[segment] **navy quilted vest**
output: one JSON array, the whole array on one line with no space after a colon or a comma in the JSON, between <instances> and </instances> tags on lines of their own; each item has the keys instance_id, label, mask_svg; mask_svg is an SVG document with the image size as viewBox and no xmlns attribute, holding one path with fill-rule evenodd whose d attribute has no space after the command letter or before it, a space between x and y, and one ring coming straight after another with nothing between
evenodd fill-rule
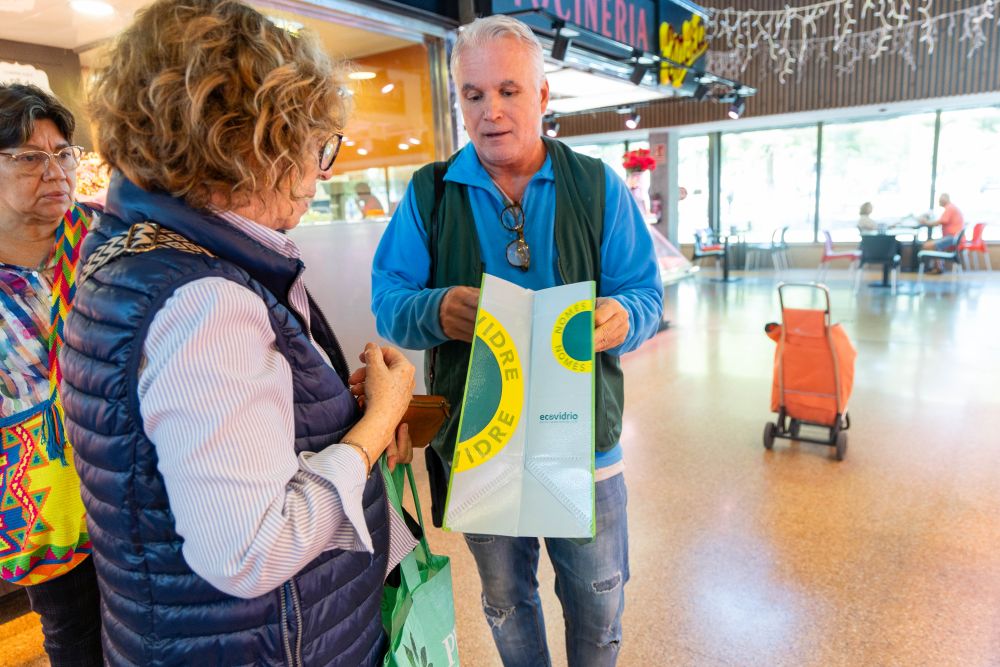
<instances>
[{"instance_id":1,"label":"navy quilted vest","mask_svg":"<svg viewBox=\"0 0 1000 667\"><path fill-rule=\"evenodd\" d=\"M388 555L388 511L381 476L373 474L364 491L363 506L376 554L326 551L277 590L254 599L239 599L222 593L192 571L185 562L157 462L156 446L145 437L137 399L137 378L146 332L157 310L179 286L204 277L219 276L249 287L267 304L278 347L293 369L296 452L317 451L338 440L359 418L355 402L345 387L347 365L332 332L315 306L311 318L313 335L337 367L332 370L311 344L296 313L287 304L288 291L303 265L266 249L227 224L166 195L145 192L118 175L113 182L105 215L86 240L85 257L104 241L142 220L155 221L213 252L219 259L164 248L112 261L79 287L65 333L63 394L69 438L73 441L101 589L106 660L112 665L336 665L346 667L380 664L385 641L380 622L380 600Z\"/></svg>"}]
</instances>

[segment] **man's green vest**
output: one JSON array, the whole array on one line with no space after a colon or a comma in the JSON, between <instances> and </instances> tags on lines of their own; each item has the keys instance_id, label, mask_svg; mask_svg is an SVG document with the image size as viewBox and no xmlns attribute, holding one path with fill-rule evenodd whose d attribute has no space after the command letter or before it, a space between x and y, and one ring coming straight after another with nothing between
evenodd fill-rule
<instances>
[{"instance_id":1,"label":"man's green vest","mask_svg":"<svg viewBox=\"0 0 1000 667\"><path fill-rule=\"evenodd\" d=\"M553 168L556 193L554 233L559 273L564 284L594 280L600 295L600 267L605 197L605 168L600 160L578 154L560 142L543 138ZM466 186L442 179L447 168L454 160L454 155L449 162L426 165L413 175L413 185L419 212L427 233L431 258L430 287L465 286L480 287L484 269L472 210ZM450 463L455 447L461 406L472 344L450 340L425 354L425 379L429 393L446 396L453 408L451 417L431 444L444 461ZM598 451L606 451L616 446L621 432L623 401L623 379L619 358L599 352L595 360L595 446Z\"/></svg>"}]
</instances>

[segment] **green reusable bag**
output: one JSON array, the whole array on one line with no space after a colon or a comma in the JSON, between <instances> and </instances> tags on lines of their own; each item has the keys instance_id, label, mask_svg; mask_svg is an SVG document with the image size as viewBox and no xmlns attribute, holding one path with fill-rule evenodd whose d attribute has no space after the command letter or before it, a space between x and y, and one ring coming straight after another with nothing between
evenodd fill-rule
<instances>
[{"instance_id":1,"label":"green reusable bag","mask_svg":"<svg viewBox=\"0 0 1000 667\"><path fill-rule=\"evenodd\" d=\"M453 667L459 665L450 562L448 557L431 553L426 538L420 505L411 465L400 465L390 474L384 456L379 462L386 484L389 502L402 514L402 501L404 477L408 479L421 531L419 545L400 562L400 586L385 585L381 606L382 623L389 637L389 649L384 659L383 667Z\"/></svg>"}]
</instances>

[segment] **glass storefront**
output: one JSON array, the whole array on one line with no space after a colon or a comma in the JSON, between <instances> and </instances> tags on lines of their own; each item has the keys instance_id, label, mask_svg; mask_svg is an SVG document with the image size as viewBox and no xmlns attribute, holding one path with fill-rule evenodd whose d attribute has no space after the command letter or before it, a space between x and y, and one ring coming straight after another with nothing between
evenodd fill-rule
<instances>
[{"instance_id":1,"label":"glass storefront","mask_svg":"<svg viewBox=\"0 0 1000 667\"><path fill-rule=\"evenodd\" d=\"M262 1L254 4L278 26L293 33L308 31L316 35L331 58L349 62L348 91L353 109L344 131L345 138L330 181L320 183L311 206L300 224L305 226L338 223L386 222L403 196L413 172L425 164L446 156L452 148L451 123L446 90L435 76L435 63L442 61L445 27L430 35L413 26L414 21L398 21L392 25L371 15L370 9L353 16L345 9L330 11L302 2L299 11L289 11L290 3L282 3L282 10ZM82 79L102 64L101 47L80 53Z\"/></svg>"},{"instance_id":2,"label":"glass storefront","mask_svg":"<svg viewBox=\"0 0 1000 667\"><path fill-rule=\"evenodd\" d=\"M435 159L434 151L436 143L430 60L427 47L422 44L413 44L353 58L355 70L350 74L354 111L345 129L344 144L336 164L335 175L317 191L317 197L302 224L320 224L338 222L384 221L392 214L402 197L414 171Z\"/></svg>"},{"instance_id":3,"label":"glass storefront","mask_svg":"<svg viewBox=\"0 0 1000 667\"><path fill-rule=\"evenodd\" d=\"M877 119L871 118L747 131L692 135L678 139L678 186L682 195L678 205L677 243L693 243L695 230L711 226L709 202L718 190L719 226L744 230L749 241L768 242L774 230L788 226L787 242L806 243L821 240L828 230L835 241L858 241L858 212L865 201L873 204L873 220L886 225L914 225L921 215L940 216L937 196L947 192L964 215L968 228L985 221L985 239L1000 241L1000 224L995 223L1000 195L1000 177L992 165L1000 151L1000 105L967 109L930 111ZM622 176L621 156L626 148L645 147L646 142L598 141L573 145L575 150L604 160ZM721 149L718 184L711 181L711 136L718 136ZM819 192L815 188L817 163L820 171ZM939 129L935 153L935 133L939 118Z\"/></svg>"},{"instance_id":4,"label":"glass storefront","mask_svg":"<svg viewBox=\"0 0 1000 667\"><path fill-rule=\"evenodd\" d=\"M585 155L600 159L610 166L615 173L625 181L627 173L622 165L624 155L627 151L641 149L649 149L649 142L642 140L637 141L619 141L607 143L572 145L573 149Z\"/></svg>"},{"instance_id":5,"label":"glass storefront","mask_svg":"<svg viewBox=\"0 0 1000 667\"><path fill-rule=\"evenodd\" d=\"M695 230L709 228L709 136L682 137L678 142L678 180L679 190L678 215L678 243L694 243Z\"/></svg>"},{"instance_id":6,"label":"glass storefront","mask_svg":"<svg viewBox=\"0 0 1000 667\"><path fill-rule=\"evenodd\" d=\"M1000 189L1000 171L995 166L1000 150L1000 107L989 108L943 112L941 116L941 128L939 140L936 187L936 193L947 193L963 213L967 226L971 229L974 224L982 222L989 223L985 231L986 238L1000 241Z\"/></svg>"},{"instance_id":7,"label":"glass storefront","mask_svg":"<svg viewBox=\"0 0 1000 667\"><path fill-rule=\"evenodd\" d=\"M861 205L867 201L873 205L872 217L879 225L914 224L917 217L929 212L931 187L935 116L934 112L881 120L823 125L823 160L821 176L820 229L829 231L835 241L850 241L859 238L857 224Z\"/></svg>"},{"instance_id":8,"label":"glass storefront","mask_svg":"<svg viewBox=\"0 0 1000 667\"><path fill-rule=\"evenodd\" d=\"M786 241L812 241L815 212L815 176L817 135L815 127L797 128L726 134L722 134L720 200L720 223L723 228L745 230L747 239L756 242L770 242L774 231L788 226Z\"/></svg>"}]
</instances>

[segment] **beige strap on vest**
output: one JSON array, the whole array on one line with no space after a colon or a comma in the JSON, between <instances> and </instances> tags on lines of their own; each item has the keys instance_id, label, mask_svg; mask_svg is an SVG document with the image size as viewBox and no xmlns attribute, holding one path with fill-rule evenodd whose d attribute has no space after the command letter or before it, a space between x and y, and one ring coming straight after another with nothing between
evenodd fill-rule
<instances>
[{"instance_id":1,"label":"beige strap on vest","mask_svg":"<svg viewBox=\"0 0 1000 667\"><path fill-rule=\"evenodd\" d=\"M100 268L122 256L138 254L165 247L193 254L200 254L210 257L216 257L213 253L171 230L162 228L158 223L146 222L133 224L127 232L113 237L100 246L88 259L77 279L78 284L85 281Z\"/></svg>"}]
</instances>

